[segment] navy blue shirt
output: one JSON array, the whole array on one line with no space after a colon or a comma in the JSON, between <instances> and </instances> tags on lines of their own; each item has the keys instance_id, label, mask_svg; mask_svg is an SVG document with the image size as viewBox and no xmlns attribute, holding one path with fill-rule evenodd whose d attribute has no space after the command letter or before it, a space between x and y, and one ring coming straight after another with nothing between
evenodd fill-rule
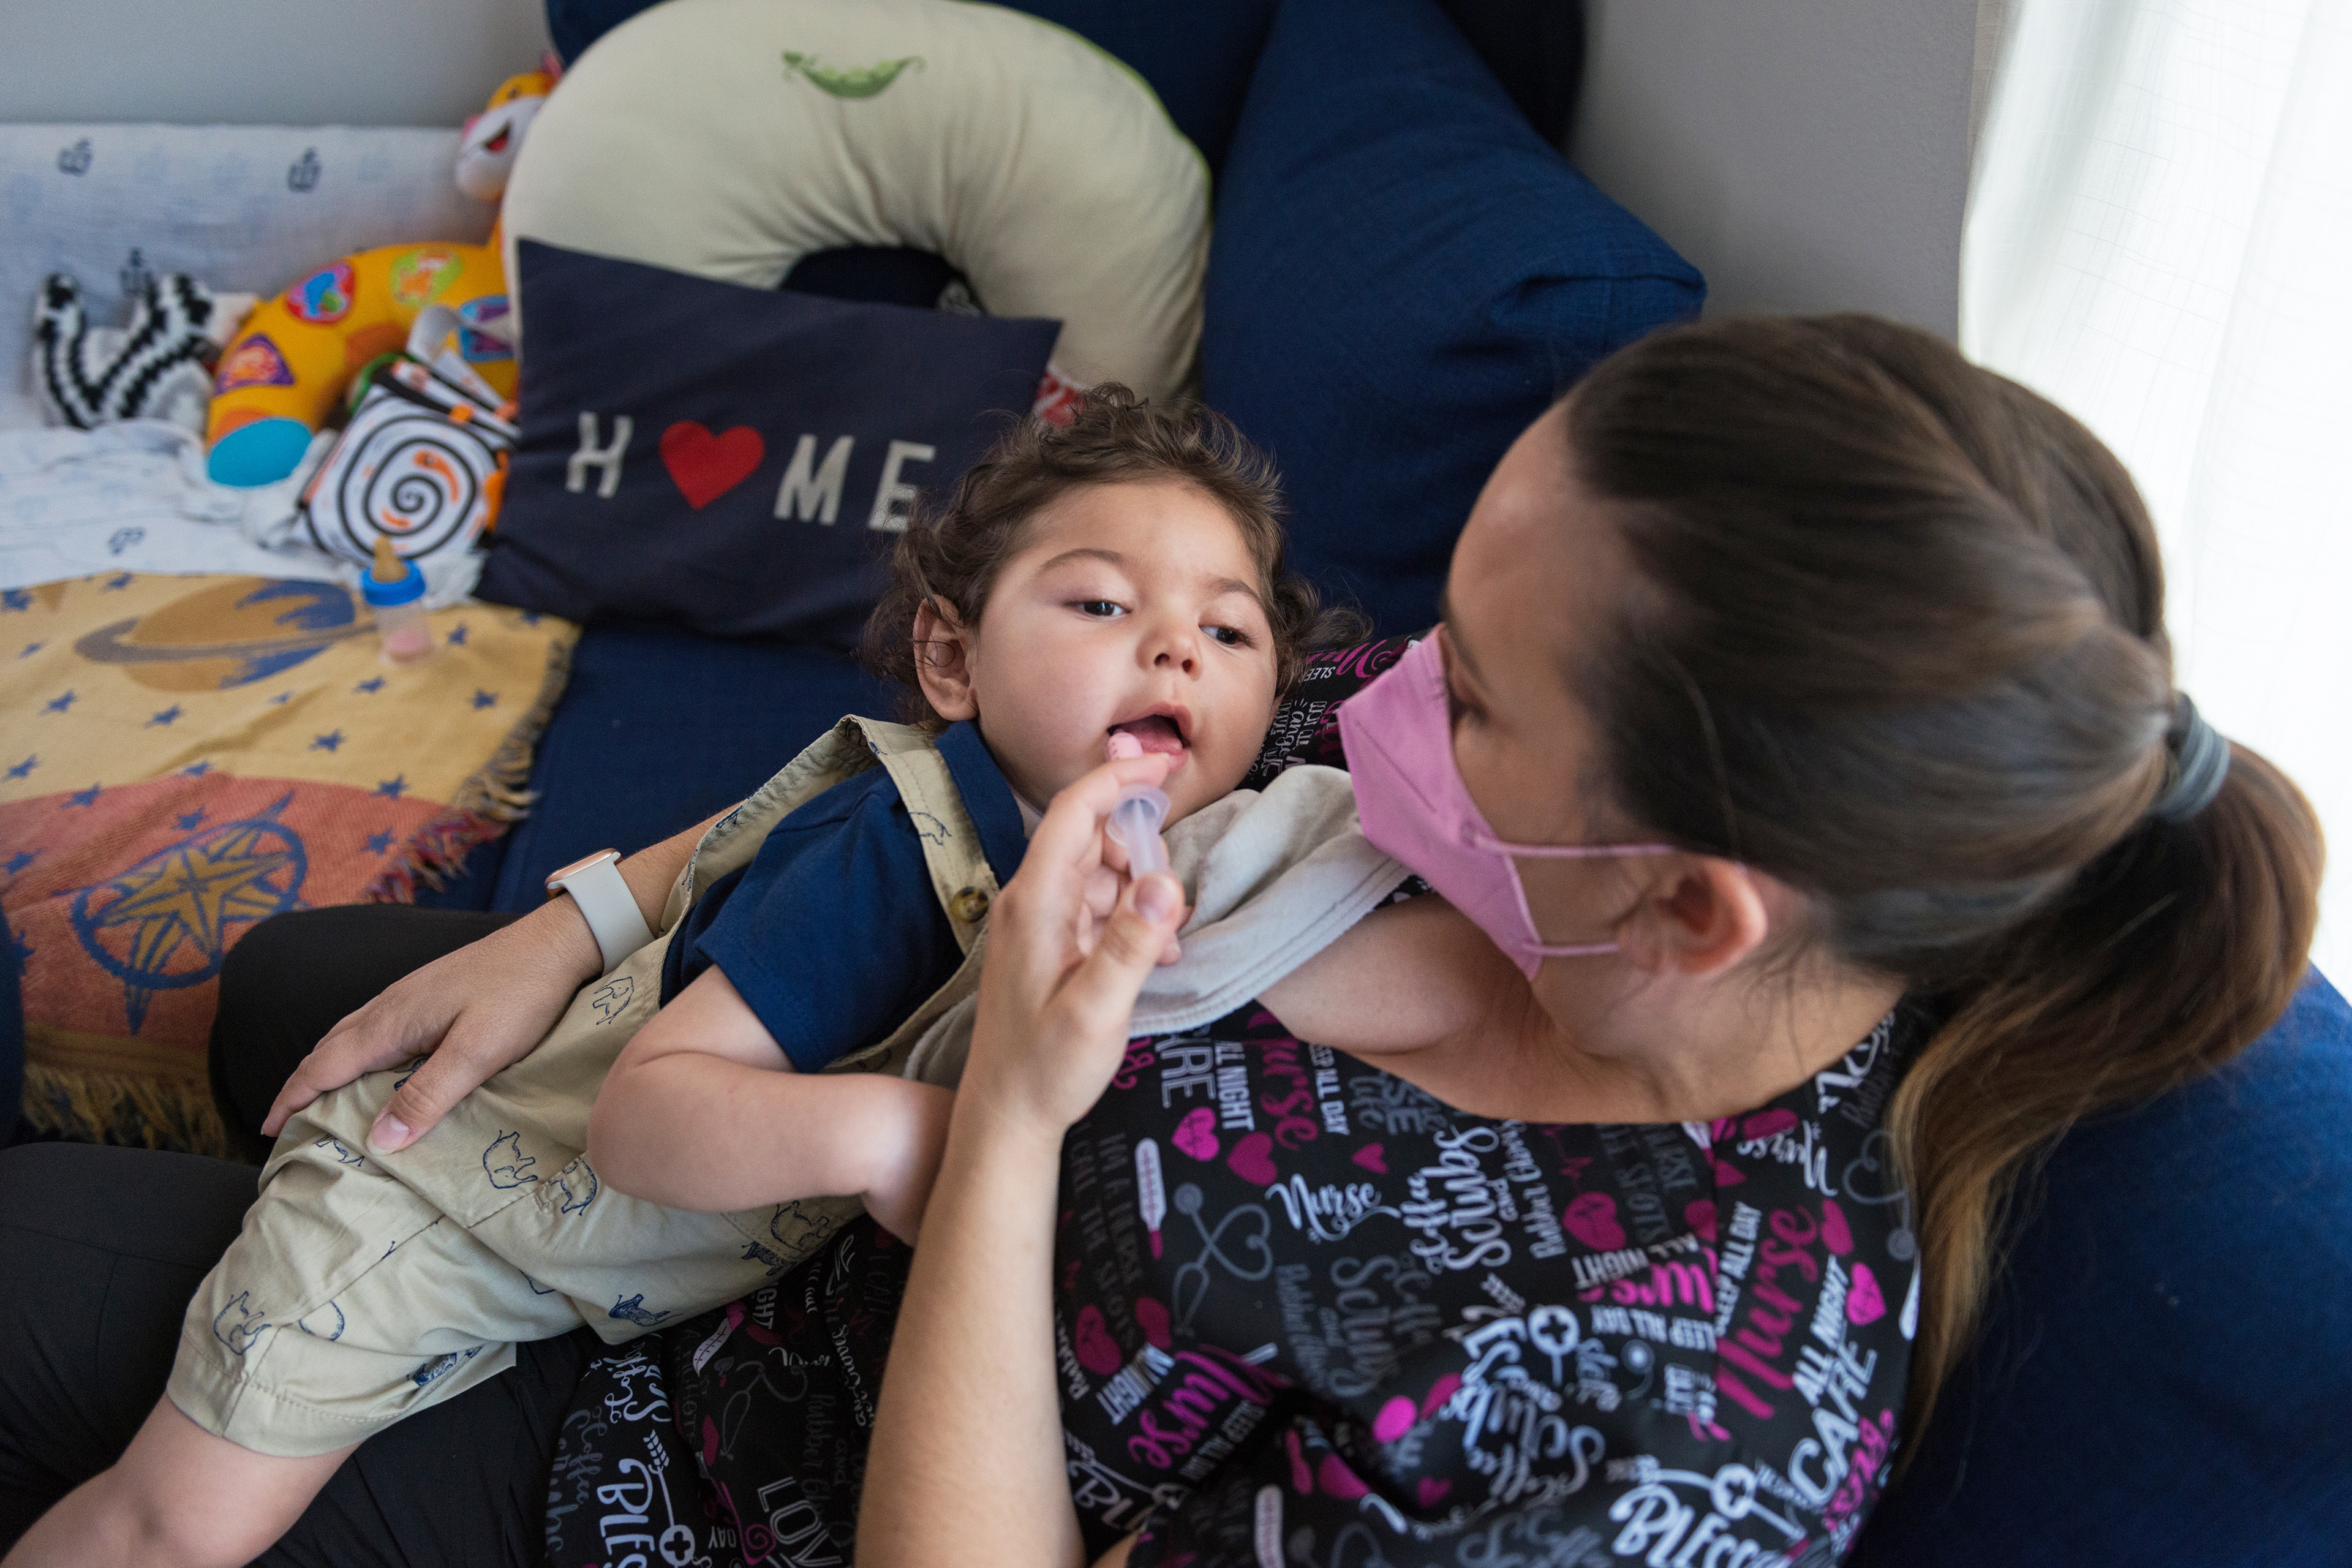
<instances>
[{"instance_id":1,"label":"navy blue shirt","mask_svg":"<svg viewBox=\"0 0 2352 1568\"><path fill-rule=\"evenodd\" d=\"M800 1072L816 1072L839 1057L885 1038L957 971L963 954L931 884L920 831L887 770L877 765L808 801L772 827L751 865L717 879L689 910L665 963L661 1000L664 1005L707 967L718 966ZM972 723L959 722L936 742L980 836L982 852L1000 885L1012 879L1026 845L1015 797Z\"/></svg>"}]
</instances>

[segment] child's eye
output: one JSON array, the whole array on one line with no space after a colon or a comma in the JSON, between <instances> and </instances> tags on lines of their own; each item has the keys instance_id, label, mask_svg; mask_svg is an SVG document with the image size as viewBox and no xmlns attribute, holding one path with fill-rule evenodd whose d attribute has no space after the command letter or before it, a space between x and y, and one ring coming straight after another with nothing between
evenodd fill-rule
<instances>
[{"instance_id":1,"label":"child's eye","mask_svg":"<svg viewBox=\"0 0 2352 1568\"><path fill-rule=\"evenodd\" d=\"M1224 626L1204 625L1202 628L1212 639L1226 647L1239 647L1251 646L1252 640L1247 633L1237 627Z\"/></svg>"},{"instance_id":2,"label":"child's eye","mask_svg":"<svg viewBox=\"0 0 2352 1568\"><path fill-rule=\"evenodd\" d=\"M1096 618L1113 618L1125 613L1124 607L1116 602L1103 599L1091 599L1076 602L1075 606L1080 614Z\"/></svg>"}]
</instances>

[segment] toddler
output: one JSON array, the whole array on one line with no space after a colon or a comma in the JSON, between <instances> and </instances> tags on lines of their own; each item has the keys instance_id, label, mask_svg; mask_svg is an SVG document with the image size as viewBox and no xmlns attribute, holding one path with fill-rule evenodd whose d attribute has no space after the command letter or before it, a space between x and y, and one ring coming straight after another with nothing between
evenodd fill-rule
<instances>
[{"instance_id":1,"label":"toddler","mask_svg":"<svg viewBox=\"0 0 2352 1568\"><path fill-rule=\"evenodd\" d=\"M544 1043L405 1150L383 1155L364 1141L399 1075L373 1074L299 1112L281 1137L243 1232L191 1302L166 1396L121 1463L58 1506L76 1516L68 1551L110 1562L129 1541L145 1563L241 1563L268 1548L363 1438L512 1364L514 1344L588 1324L614 1342L739 1296L811 1251L845 1215L804 1200L856 1194L880 1225L911 1237L943 1141L949 1090L886 1072L819 1071L835 1064L894 1068L915 1035L977 979L976 941L992 889L1013 875L1043 805L1112 752L1161 758L1171 822L1233 792L1249 767L1318 620L1313 591L1285 569L1271 466L1213 414L1147 405L1112 386L1088 397L1067 429L1025 422L964 477L950 504L899 542L891 588L869 627L869 654L909 688L912 727L849 720L706 836L663 923L675 928L583 991Z\"/></svg>"}]
</instances>

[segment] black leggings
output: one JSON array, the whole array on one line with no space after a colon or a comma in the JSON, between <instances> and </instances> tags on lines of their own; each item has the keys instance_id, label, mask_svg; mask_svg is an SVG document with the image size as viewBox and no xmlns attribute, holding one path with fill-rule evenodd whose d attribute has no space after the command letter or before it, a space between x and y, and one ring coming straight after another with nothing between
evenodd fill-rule
<instances>
[{"instance_id":1,"label":"black leggings","mask_svg":"<svg viewBox=\"0 0 2352 1568\"><path fill-rule=\"evenodd\" d=\"M12 1543L57 1498L115 1460L163 1394L187 1300L236 1232L256 1188L253 1166L173 1153L67 1144L35 1144L0 1152L0 1550ZM427 1568L538 1563L551 1449L583 1364L601 1347L587 1331L521 1348L516 1368L372 1437L342 1466L291 1531L260 1561L280 1568ZM284 1078L332 1024L404 973L494 929L509 917L386 906L356 906L287 914L259 924L228 955L210 1067L224 1119L262 1150L259 1124Z\"/></svg>"}]
</instances>

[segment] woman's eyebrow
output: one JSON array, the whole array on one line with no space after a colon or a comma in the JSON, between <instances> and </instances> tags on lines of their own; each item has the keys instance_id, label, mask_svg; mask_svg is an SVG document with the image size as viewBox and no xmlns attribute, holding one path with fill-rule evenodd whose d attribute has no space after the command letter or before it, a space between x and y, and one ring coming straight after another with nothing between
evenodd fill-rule
<instances>
[{"instance_id":1,"label":"woman's eyebrow","mask_svg":"<svg viewBox=\"0 0 2352 1568\"><path fill-rule=\"evenodd\" d=\"M1458 662L1474 685L1484 686L1476 662L1465 643L1451 610L1449 590L1442 590L1438 605L1439 620L1445 631L1447 649L1451 657L1449 662Z\"/></svg>"}]
</instances>

